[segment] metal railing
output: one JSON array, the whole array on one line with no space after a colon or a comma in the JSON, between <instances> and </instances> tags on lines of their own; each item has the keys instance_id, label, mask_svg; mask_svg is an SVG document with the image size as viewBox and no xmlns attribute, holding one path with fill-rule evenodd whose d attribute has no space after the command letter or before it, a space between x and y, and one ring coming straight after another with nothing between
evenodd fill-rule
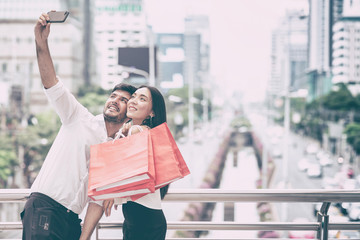
<instances>
[{"instance_id":1,"label":"metal railing","mask_svg":"<svg viewBox=\"0 0 360 240\"><path fill-rule=\"evenodd\" d=\"M322 206L317 215L317 221L304 223L292 222L261 222L247 223L225 222L188 221L168 222L168 229L175 230L254 230L269 231L274 230L295 231L317 231L316 239L327 240L329 230L360 230L360 223L350 222L329 222L329 218L328 211L331 203L348 202L360 202L360 190L334 190L312 189L281 189L245 190L198 189L171 189L163 201L170 202L294 202L322 203ZM29 193L29 189L0 189L0 202L12 202L10 203L25 201ZM22 229L21 222L0 222L0 230L17 230ZM96 230L97 232L101 229L107 229L122 228L122 223L118 222L110 223L100 222ZM190 238L168 238L171 239L185 239L189 240Z\"/></svg>"}]
</instances>

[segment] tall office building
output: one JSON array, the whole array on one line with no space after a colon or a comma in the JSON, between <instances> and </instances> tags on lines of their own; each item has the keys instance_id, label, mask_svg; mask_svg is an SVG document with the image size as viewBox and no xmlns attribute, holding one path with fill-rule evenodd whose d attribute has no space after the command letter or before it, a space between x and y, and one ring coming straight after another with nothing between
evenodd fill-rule
<instances>
[{"instance_id":1,"label":"tall office building","mask_svg":"<svg viewBox=\"0 0 360 240\"><path fill-rule=\"evenodd\" d=\"M340 19L343 10L342 1L340 0L310 0L309 31L309 68L308 73L309 83L309 99L312 100L317 98L329 92L333 83L331 81L332 77L331 69L332 67L333 51L332 47L333 47L333 24Z\"/></svg>"},{"instance_id":2,"label":"tall office building","mask_svg":"<svg viewBox=\"0 0 360 240\"><path fill-rule=\"evenodd\" d=\"M332 80L333 84L340 83L348 84L350 90L356 95L360 93L360 0L355 1L345 0L343 8L342 18L335 23L333 29L334 34L333 37L333 66L332 70L333 76Z\"/></svg>"},{"instance_id":3,"label":"tall office building","mask_svg":"<svg viewBox=\"0 0 360 240\"><path fill-rule=\"evenodd\" d=\"M184 62L185 58L184 45L184 33L158 33L157 36L156 47L157 45L157 59L158 63L157 72L158 70L157 79L157 86L159 86L163 89L180 88L184 86Z\"/></svg>"},{"instance_id":4,"label":"tall office building","mask_svg":"<svg viewBox=\"0 0 360 240\"><path fill-rule=\"evenodd\" d=\"M185 52L184 76L185 84L192 80L196 84L207 80L203 79L209 71L210 46L210 42L209 38L210 34L209 21L208 16L202 15L190 15L185 18L184 48Z\"/></svg>"},{"instance_id":5,"label":"tall office building","mask_svg":"<svg viewBox=\"0 0 360 240\"><path fill-rule=\"evenodd\" d=\"M272 32L271 67L271 77L268 86L268 93L272 96L283 96L288 91L295 91L300 89L307 88L307 82L305 76L305 72L307 68L307 61L308 57L307 52L308 43L307 32L307 18L300 12L292 11L287 13L286 17L284 17L280 26Z\"/></svg>"},{"instance_id":6,"label":"tall office building","mask_svg":"<svg viewBox=\"0 0 360 240\"><path fill-rule=\"evenodd\" d=\"M9 87L16 86L20 86L23 97L23 102L27 112L36 113L42 111L48 103L44 95L37 64L34 36L34 26L37 19L42 12L46 12L52 9L63 10L68 9L66 1L26 0L14 0L10 1L0 1L0 31L4 33L0 39L0 81L6 82ZM83 84L82 77L83 62L82 47L82 27L78 21L70 16L65 23L57 24L52 24L51 33L49 39L49 45L56 71L64 83L71 91L75 92L79 85Z\"/></svg>"},{"instance_id":7,"label":"tall office building","mask_svg":"<svg viewBox=\"0 0 360 240\"><path fill-rule=\"evenodd\" d=\"M97 65L101 80L101 86L107 89L112 88L117 83L121 82L124 78L124 73L118 63L119 54L118 56L119 48L131 47L135 48L140 47L147 47L149 43L149 29L147 25L145 12L144 12L142 0L95 0L95 41L97 49Z\"/></svg>"}]
</instances>

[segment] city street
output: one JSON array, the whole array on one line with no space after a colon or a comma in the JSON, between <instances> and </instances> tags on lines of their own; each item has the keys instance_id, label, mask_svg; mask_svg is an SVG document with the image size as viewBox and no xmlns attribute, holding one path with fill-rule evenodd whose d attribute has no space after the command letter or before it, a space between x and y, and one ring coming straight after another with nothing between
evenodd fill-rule
<instances>
[{"instance_id":1,"label":"city street","mask_svg":"<svg viewBox=\"0 0 360 240\"><path fill-rule=\"evenodd\" d=\"M220 186L221 189L226 189L249 190L256 189L256 182L259 178L259 171L255 155L252 147L246 147L237 153L238 155L238 161L235 167L233 163L233 153L229 151L226 161L222 179ZM243 202L239 203L217 203L213 213L213 221L216 222L228 221L233 217L233 222L244 223L251 223L258 222L259 219L256 207L257 203L253 202L246 203ZM238 237L252 239L257 237L257 231L210 231L206 237L213 238L229 237L234 238ZM225 208L227 209L226 214L225 213Z\"/></svg>"},{"instance_id":2,"label":"city street","mask_svg":"<svg viewBox=\"0 0 360 240\"><path fill-rule=\"evenodd\" d=\"M283 145L284 143L282 130L278 137L277 135L278 141L271 140L277 136L267 134L271 128L282 129L281 127L277 127L273 124L268 123L266 116L258 113L250 113L249 117L255 132L265 145L271 156L275 150L281 152L280 156L272 156L275 164L275 170L270 184L270 188L308 189L319 189L323 188L323 178L332 177L339 171L340 167L334 159L334 163L330 166L323 167L323 173L321 177L316 177L310 178L305 171L300 171L298 167L298 162L303 158L315 159L315 155L310 155L306 153L306 147L310 145L314 145L319 147L319 143L312 139L294 134L295 133L290 132L287 144L288 148L288 162L285 164L283 157ZM273 204L277 210L275 216L275 220L282 221L292 221L297 218L305 218L312 221L314 217L313 211L314 207L314 203L276 203L278 204ZM287 166L285 173L283 167ZM286 181L287 184L284 183L284 177Z\"/></svg>"}]
</instances>

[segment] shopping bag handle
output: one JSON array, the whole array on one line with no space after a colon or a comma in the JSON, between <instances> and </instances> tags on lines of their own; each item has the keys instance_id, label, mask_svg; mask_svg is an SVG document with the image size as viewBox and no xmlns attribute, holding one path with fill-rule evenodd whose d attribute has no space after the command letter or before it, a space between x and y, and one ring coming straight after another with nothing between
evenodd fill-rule
<instances>
[{"instance_id":1,"label":"shopping bag handle","mask_svg":"<svg viewBox=\"0 0 360 240\"><path fill-rule=\"evenodd\" d=\"M112 142L114 143L114 141L120 138L125 138L126 136L122 133L122 129L124 128L120 128L118 132L115 135L115 137ZM132 135L132 131L133 127L136 127L141 133L143 130L143 128L139 125L134 125L132 126L131 126L128 132L128 136L131 136Z\"/></svg>"},{"instance_id":2,"label":"shopping bag handle","mask_svg":"<svg viewBox=\"0 0 360 240\"><path fill-rule=\"evenodd\" d=\"M132 135L132 131L133 127L136 127L141 133L143 130L143 128L139 125L134 125L130 127L128 134L128 136L131 136Z\"/></svg>"},{"instance_id":3,"label":"shopping bag handle","mask_svg":"<svg viewBox=\"0 0 360 240\"><path fill-rule=\"evenodd\" d=\"M122 132L122 128L120 128L118 132L115 134L115 138L113 139L112 143L114 143L114 141L119 139L120 138L125 138L125 136Z\"/></svg>"}]
</instances>

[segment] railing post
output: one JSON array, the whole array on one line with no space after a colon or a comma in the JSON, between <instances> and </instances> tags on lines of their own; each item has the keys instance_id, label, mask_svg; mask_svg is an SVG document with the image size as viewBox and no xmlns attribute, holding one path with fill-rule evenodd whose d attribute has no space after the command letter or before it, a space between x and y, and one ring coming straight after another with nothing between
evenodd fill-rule
<instances>
[{"instance_id":1,"label":"railing post","mask_svg":"<svg viewBox=\"0 0 360 240\"><path fill-rule=\"evenodd\" d=\"M328 229L329 217L327 213L331 203L329 202L324 202L321 207L317 214L317 221L321 224L317 233L317 239L322 240L327 240L328 238Z\"/></svg>"},{"instance_id":2,"label":"railing post","mask_svg":"<svg viewBox=\"0 0 360 240\"><path fill-rule=\"evenodd\" d=\"M323 240L327 240L328 238L328 227L329 219L329 215L325 214L327 215L324 215L324 219L323 224L324 222L323 233Z\"/></svg>"}]
</instances>

